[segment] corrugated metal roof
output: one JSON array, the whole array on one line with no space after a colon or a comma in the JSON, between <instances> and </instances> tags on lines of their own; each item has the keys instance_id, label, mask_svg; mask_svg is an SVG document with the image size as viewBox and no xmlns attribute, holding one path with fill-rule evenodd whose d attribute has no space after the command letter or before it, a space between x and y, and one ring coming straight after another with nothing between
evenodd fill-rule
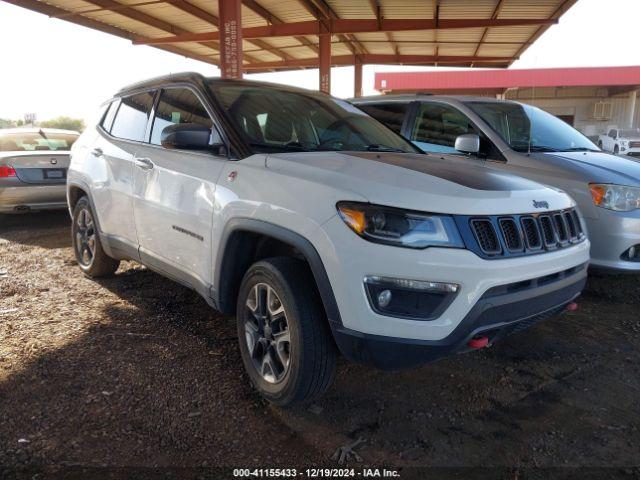
<instances>
[{"instance_id":1,"label":"corrugated metal roof","mask_svg":"<svg viewBox=\"0 0 640 480\"><path fill-rule=\"evenodd\" d=\"M429 65L453 65L507 67L551 25L539 20L556 20L578 0L244 0L242 8L243 28L317 21L326 24L332 20L369 20L378 29L350 31L332 35L332 55L339 58L334 64L344 64L346 55L358 55L361 63L375 63ZM2 0L16 5L142 43L154 41L156 47L217 65L220 59L219 42L212 38L218 30L218 0ZM259 70L262 63L269 64L264 70L306 68L313 66L318 56L318 36L304 31L303 35L254 38L243 40L245 67L254 71ZM417 30L395 23L392 28L384 26L399 20L425 20L425 29ZM200 41L183 41L179 36L193 33L210 36ZM516 24L504 26L506 20Z\"/></svg>"},{"instance_id":2,"label":"corrugated metal roof","mask_svg":"<svg viewBox=\"0 0 640 480\"><path fill-rule=\"evenodd\" d=\"M391 92L430 91L436 92L440 90L459 91L487 90L496 89L543 87L561 87L600 86L614 87L619 86L640 86L640 66L627 66L623 67L600 67L566 68L495 70L460 71L408 72L383 72L375 74L375 88L380 91Z\"/></svg>"}]
</instances>

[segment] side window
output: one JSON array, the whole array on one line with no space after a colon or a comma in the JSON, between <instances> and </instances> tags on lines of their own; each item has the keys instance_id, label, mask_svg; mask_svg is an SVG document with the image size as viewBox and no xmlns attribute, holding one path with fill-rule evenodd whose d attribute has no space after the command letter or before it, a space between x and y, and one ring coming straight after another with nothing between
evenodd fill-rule
<instances>
[{"instance_id":1,"label":"side window","mask_svg":"<svg viewBox=\"0 0 640 480\"><path fill-rule=\"evenodd\" d=\"M468 133L476 133L468 118L456 109L447 105L432 103L421 103L411 137L411 140L422 149L428 152L455 153L459 153L454 147L456 138L460 135Z\"/></svg>"},{"instance_id":2,"label":"side window","mask_svg":"<svg viewBox=\"0 0 640 480\"><path fill-rule=\"evenodd\" d=\"M612 138L616 138L616 131L612 129L611 131L610 129L608 136Z\"/></svg>"},{"instance_id":3,"label":"side window","mask_svg":"<svg viewBox=\"0 0 640 480\"><path fill-rule=\"evenodd\" d=\"M136 141L144 141L148 118L153 102L154 96L154 92L144 92L139 94L122 98L110 132L113 136L124 139Z\"/></svg>"},{"instance_id":4,"label":"side window","mask_svg":"<svg viewBox=\"0 0 640 480\"><path fill-rule=\"evenodd\" d=\"M181 123L193 123L205 126L213 132L219 139L212 138L211 144L220 142L217 130L213 130L213 122L203 105L193 92L184 88L164 89L156 108L153 124L150 143L156 145L160 145L161 135L162 131L169 125Z\"/></svg>"},{"instance_id":5,"label":"side window","mask_svg":"<svg viewBox=\"0 0 640 480\"><path fill-rule=\"evenodd\" d=\"M106 112L103 118L101 125L105 131L110 132L112 127L115 116L118 106L118 99L110 103Z\"/></svg>"},{"instance_id":6,"label":"side window","mask_svg":"<svg viewBox=\"0 0 640 480\"><path fill-rule=\"evenodd\" d=\"M400 134L401 130L406 114L408 107L408 103L388 102L389 103L371 104L366 104L358 105L359 108L377 120L384 124L396 133Z\"/></svg>"}]
</instances>

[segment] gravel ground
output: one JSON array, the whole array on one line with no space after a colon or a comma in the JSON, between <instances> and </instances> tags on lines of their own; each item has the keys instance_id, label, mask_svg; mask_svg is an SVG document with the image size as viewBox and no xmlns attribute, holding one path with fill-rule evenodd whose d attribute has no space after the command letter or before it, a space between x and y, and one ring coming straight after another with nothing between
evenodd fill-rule
<instances>
[{"instance_id":1,"label":"gravel ground","mask_svg":"<svg viewBox=\"0 0 640 480\"><path fill-rule=\"evenodd\" d=\"M613 466L631 478L638 478L640 461L640 276L592 278L578 310L547 322L487 350L448 359L410 371L388 373L341 362L335 386L320 401L308 407L283 411L268 406L250 389L237 351L234 319L217 315L194 293L135 264L125 262L113 278L97 281L85 278L75 265L69 239L69 217L64 213L0 217L0 466L12 468L49 466L168 467L334 465L330 457L336 448L362 437L367 442L357 449L366 464L405 466L506 467Z\"/></svg>"}]
</instances>

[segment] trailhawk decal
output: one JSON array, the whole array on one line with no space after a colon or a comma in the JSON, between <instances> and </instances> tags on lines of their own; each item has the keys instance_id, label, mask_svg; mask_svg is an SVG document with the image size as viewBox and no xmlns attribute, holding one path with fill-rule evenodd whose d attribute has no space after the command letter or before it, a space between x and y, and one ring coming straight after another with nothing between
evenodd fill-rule
<instances>
[{"instance_id":1,"label":"trailhawk decal","mask_svg":"<svg viewBox=\"0 0 640 480\"><path fill-rule=\"evenodd\" d=\"M477 166L470 163L466 164L457 159L444 159L431 155L414 155L406 154L367 152L350 152L346 154L415 171L443 179L472 189L488 191L507 191L540 190L540 185L529 180L485 167L481 165Z\"/></svg>"}]
</instances>

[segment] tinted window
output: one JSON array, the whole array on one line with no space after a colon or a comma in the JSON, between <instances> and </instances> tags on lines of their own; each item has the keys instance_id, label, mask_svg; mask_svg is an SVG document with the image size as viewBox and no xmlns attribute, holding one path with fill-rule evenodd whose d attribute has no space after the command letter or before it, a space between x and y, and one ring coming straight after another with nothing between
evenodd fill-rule
<instances>
[{"instance_id":1,"label":"tinted window","mask_svg":"<svg viewBox=\"0 0 640 480\"><path fill-rule=\"evenodd\" d=\"M0 151L68 151L78 138L78 134L66 133L54 133L50 132L45 129L41 129L36 132L29 131L0 134Z\"/></svg>"},{"instance_id":2,"label":"tinted window","mask_svg":"<svg viewBox=\"0 0 640 480\"><path fill-rule=\"evenodd\" d=\"M112 101L108 106L108 108L101 124L104 129L108 132L110 132L114 120L118 105L118 101Z\"/></svg>"},{"instance_id":3,"label":"tinted window","mask_svg":"<svg viewBox=\"0 0 640 480\"><path fill-rule=\"evenodd\" d=\"M591 150L598 151L597 147L586 137L565 122L550 114L536 107L508 102L468 102L467 105L483 119L513 149L520 152L535 151L570 151Z\"/></svg>"},{"instance_id":4,"label":"tinted window","mask_svg":"<svg viewBox=\"0 0 640 480\"><path fill-rule=\"evenodd\" d=\"M456 138L460 135L475 132L467 117L453 107L444 104L428 103L422 103L419 110L411 137L418 147L427 152L459 153L454 147Z\"/></svg>"},{"instance_id":5,"label":"tinted window","mask_svg":"<svg viewBox=\"0 0 640 480\"><path fill-rule=\"evenodd\" d=\"M151 139L152 144L160 145L161 134L164 128L170 125L180 123L193 123L205 126L211 130L214 124L203 105L193 92L187 89L177 88L171 89L163 90L157 106L152 130Z\"/></svg>"},{"instance_id":6,"label":"tinted window","mask_svg":"<svg viewBox=\"0 0 640 480\"><path fill-rule=\"evenodd\" d=\"M396 133L400 134L401 130L408 107L408 103L403 103L396 102L392 103L370 104L362 104L357 106L370 115L390 128Z\"/></svg>"},{"instance_id":7,"label":"tinted window","mask_svg":"<svg viewBox=\"0 0 640 480\"><path fill-rule=\"evenodd\" d=\"M135 95L122 98L111 130L111 134L116 137L129 140L140 141L144 141L148 117L153 102L154 92L145 92Z\"/></svg>"},{"instance_id":8,"label":"tinted window","mask_svg":"<svg viewBox=\"0 0 640 480\"><path fill-rule=\"evenodd\" d=\"M230 83L212 82L211 90L237 128L256 151L265 152L308 151L341 151L345 150L358 151L416 151L410 144L356 107L347 102L318 93L280 89L274 86L259 86L235 85Z\"/></svg>"}]
</instances>

